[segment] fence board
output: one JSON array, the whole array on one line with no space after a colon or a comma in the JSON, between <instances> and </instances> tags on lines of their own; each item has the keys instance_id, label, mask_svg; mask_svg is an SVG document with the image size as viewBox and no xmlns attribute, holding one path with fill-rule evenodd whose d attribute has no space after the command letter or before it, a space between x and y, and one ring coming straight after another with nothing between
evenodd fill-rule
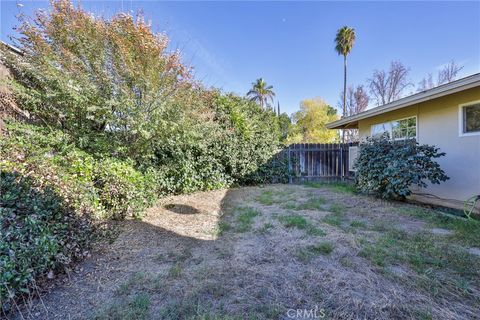
<instances>
[{"instance_id":1,"label":"fence board","mask_svg":"<svg viewBox=\"0 0 480 320\"><path fill-rule=\"evenodd\" d=\"M291 182L296 182L309 180L328 179L352 178L353 174L348 169L348 158L349 146L357 145L354 143L346 143L344 144L292 144L283 151L287 153L288 158L288 162L291 174L289 180Z\"/></svg>"}]
</instances>

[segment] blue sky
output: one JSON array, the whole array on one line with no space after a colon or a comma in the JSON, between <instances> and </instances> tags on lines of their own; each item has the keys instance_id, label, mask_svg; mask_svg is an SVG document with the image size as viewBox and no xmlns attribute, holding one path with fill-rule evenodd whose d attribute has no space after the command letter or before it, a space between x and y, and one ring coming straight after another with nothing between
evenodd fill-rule
<instances>
[{"instance_id":1,"label":"blue sky","mask_svg":"<svg viewBox=\"0 0 480 320\"><path fill-rule=\"evenodd\" d=\"M357 41L349 58L349 85L364 84L375 69L386 69L392 60L399 60L411 68L410 80L416 84L428 73L436 74L439 68L453 58L464 67L460 76L480 72L480 1L464 2L375 2L367 1L345 2L199 2L123 1L84 1L81 6L97 15L108 16L118 11L142 10L156 31L164 31L170 36L172 49L177 48L182 50L184 62L194 67L196 76L206 84L244 95L256 78L262 77L273 86L283 111L291 113L297 110L302 99L320 96L331 105L336 106L343 83L343 60L335 53L333 40L337 29L344 25L355 27L357 35ZM23 4L21 11L27 14L38 8L48 8L48 1L1 1L1 39L10 43L8 36L14 34L12 28L17 24L15 16L19 11L17 3Z\"/></svg>"}]
</instances>

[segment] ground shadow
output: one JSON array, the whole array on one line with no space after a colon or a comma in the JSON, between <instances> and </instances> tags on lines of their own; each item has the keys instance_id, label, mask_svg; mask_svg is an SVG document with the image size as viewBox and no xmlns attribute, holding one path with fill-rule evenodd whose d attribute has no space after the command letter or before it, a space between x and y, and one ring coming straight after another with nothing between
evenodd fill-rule
<instances>
[{"instance_id":1,"label":"ground shadow","mask_svg":"<svg viewBox=\"0 0 480 320\"><path fill-rule=\"evenodd\" d=\"M180 204L172 203L173 204L168 204L164 206L164 208L172 212L180 214L199 214L200 212L198 209L189 205Z\"/></svg>"},{"instance_id":2,"label":"ground shadow","mask_svg":"<svg viewBox=\"0 0 480 320\"><path fill-rule=\"evenodd\" d=\"M260 188L250 187L199 193L168 198L167 202L149 209L145 218L141 220L132 219L119 222L121 226L121 233L112 243L94 251L91 256L80 263L74 271L51 280L49 292L42 292L42 299L35 300L30 308L22 308L22 314L10 314L11 319L182 319L226 315L270 314L271 305L265 306L268 296L262 298L263 303L255 302L265 286L262 279L277 284L278 273L262 269L258 274L255 267L262 265L261 258L266 248L258 249L242 242L249 238L247 232L237 229L235 211L251 190ZM140 298L149 299L142 302L148 305L142 313ZM275 314L261 319L278 319Z\"/></svg>"}]
</instances>

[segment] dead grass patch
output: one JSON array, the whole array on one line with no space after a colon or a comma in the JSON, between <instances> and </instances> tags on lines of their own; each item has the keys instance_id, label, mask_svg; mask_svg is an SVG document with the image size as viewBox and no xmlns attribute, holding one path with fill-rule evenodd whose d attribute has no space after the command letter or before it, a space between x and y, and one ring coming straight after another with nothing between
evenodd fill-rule
<instances>
[{"instance_id":1,"label":"dead grass patch","mask_svg":"<svg viewBox=\"0 0 480 320\"><path fill-rule=\"evenodd\" d=\"M348 186L316 184L310 186L278 185L221 190L166 198L149 212L144 221L126 221L117 240L102 251L94 252L91 259L80 265L83 271L71 275L71 280L58 284L55 290L43 296L43 305L40 301L32 307L30 319L66 319L70 318L127 319L286 319L288 309L318 308L324 309L328 319L471 319L477 318L480 293L479 258L469 249L480 247L477 224L449 218L436 218L437 214L408 204L394 203L357 195L349 191ZM433 234L431 228L450 230L452 234Z\"/></svg>"}]
</instances>

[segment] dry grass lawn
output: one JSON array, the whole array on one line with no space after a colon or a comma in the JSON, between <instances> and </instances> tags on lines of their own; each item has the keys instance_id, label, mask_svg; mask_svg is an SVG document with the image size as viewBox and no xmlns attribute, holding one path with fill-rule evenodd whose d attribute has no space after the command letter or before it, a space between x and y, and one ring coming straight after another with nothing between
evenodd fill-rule
<instances>
[{"instance_id":1,"label":"dry grass lawn","mask_svg":"<svg viewBox=\"0 0 480 320\"><path fill-rule=\"evenodd\" d=\"M303 315L308 318L310 310L317 310L316 318L335 319L480 319L480 227L478 223L445 216L429 209L406 204L387 202L354 194L344 185L311 184L307 186L279 185L222 190L168 198L149 210L143 221L126 221L117 240L95 253L68 277L58 279L56 287L33 305L31 312L23 311L23 317L34 319L290 319L298 310L307 310Z\"/></svg>"}]
</instances>

